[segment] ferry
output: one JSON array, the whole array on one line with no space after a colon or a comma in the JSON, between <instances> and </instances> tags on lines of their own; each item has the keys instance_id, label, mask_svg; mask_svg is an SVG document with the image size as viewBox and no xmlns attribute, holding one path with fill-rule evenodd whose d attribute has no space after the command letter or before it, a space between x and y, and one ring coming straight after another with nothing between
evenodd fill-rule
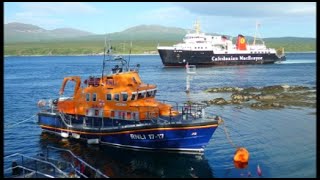
<instances>
[{"instance_id":1,"label":"ferry","mask_svg":"<svg viewBox=\"0 0 320 180\"><path fill-rule=\"evenodd\" d=\"M37 121L42 130L64 138L71 138L86 142L89 144L96 144L107 145L139 150L165 151L194 154L203 153L213 134L221 122L221 117L214 114L210 116L205 112L206 105L199 103L178 103L165 100L156 100L157 89L156 85L143 82L139 75L140 64L130 68L130 58L127 60L121 56L114 56L109 54L103 58L103 69L101 75L95 76L91 76L83 80L78 76L65 77L62 82L62 86L56 99L42 99L38 101L39 112L37 114ZM71 86L73 91L71 96L63 96L67 83L72 83L75 87Z\"/></svg>"},{"instance_id":2,"label":"ferry","mask_svg":"<svg viewBox=\"0 0 320 180\"><path fill-rule=\"evenodd\" d=\"M195 32L186 33L182 43L179 43L172 46L158 46L157 48L162 61L163 65L168 67L173 66L185 66L187 62L189 65L206 66L229 65L259 64L269 64L286 60L283 47L277 50L273 48L267 48L263 40L255 36L252 44L248 44L245 37L240 34L237 37L236 42L234 45L231 39L226 36L214 35L215 36L205 34L200 31L200 25L198 21L194 24ZM259 23L256 26L256 34L258 34ZM262 43L257 44L258 40Z\"/></svg>"}]
</instances>

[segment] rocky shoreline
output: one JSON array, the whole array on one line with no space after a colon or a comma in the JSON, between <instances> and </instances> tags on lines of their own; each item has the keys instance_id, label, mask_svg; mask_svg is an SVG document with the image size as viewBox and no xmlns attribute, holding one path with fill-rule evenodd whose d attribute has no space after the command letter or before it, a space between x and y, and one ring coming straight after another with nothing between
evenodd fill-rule
<instances>
[{"instance_id":1,"label":"rocky shoreline","mask_svg":"<svg viewBox=\"0 0 320 180\"><path fill-rule=\"evenodd\" d=\"M250 87L246 88L234 87L208 88L205 92L210 93L232 93L229 99L219 98L203 101L202 102L208 105L226 105L230 104L241 105L256 109L268 109L290 107L294 106L299 107L305 107L316 108L316 87L297 86L281 85L272 85L274 86L256 87Z\"/></svg>"}]
</instances>

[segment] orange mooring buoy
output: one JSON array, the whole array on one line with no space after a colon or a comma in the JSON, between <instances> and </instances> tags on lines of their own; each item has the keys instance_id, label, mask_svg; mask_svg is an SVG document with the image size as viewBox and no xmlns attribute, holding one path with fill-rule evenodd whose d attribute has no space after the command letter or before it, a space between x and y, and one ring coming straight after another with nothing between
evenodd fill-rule
<instances>
[{"instance_id":1,"label":"orange mooring buoy","mask_svg":"<svg viewBox=\"0 0 320 180\"><path fill-rule=\"evenodd\" d=\"M250 157L248 150L243 147L239 147L241 148L237 148L237 149L234 156L234 161L237 162L244 163L248 163L249 159L249 155Z\"/></svg>"},{"instance_id":2,"label":"orange mooring buoy","mask_svg":"<svg viewBox=\"0 0 320 180\"><path fill-rule=\"evenodd\" d=\"M236 148L236 151L234 157L234 165L237 169L238 168L242 169L247 167L249 159L249 153L247 149L243 147L238 147L233 143L228 134L226 127L224 125L224 131L226 135L227 138L232 146ZM221 122L223 123L222 119Z\"/></svg>"},{"instance_id":3,"label":"orange mooring buoy","mask_svg":"<svg viewBox=\"0 0 320 180\"><path fill-rule=\"evenodd\" d=\"M244 163L236 161L234 161L234 164L235 168L240 169L242 169L247 168L248 164L249 163Z\"/></svg>"}]
</instances>

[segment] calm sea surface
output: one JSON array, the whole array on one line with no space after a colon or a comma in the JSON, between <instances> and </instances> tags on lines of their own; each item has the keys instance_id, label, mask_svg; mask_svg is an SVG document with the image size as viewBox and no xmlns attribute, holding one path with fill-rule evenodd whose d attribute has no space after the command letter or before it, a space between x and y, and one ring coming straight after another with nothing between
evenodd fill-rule
<instances>
[{"instance_id":1,"label":"calm sea surface","mask_svg":"<svg viewBox=\"0 0 320 180\"><path fill-rule=\"evenodd\" d=\"M52 56L50 57L4 57L4 156L17 152L31 156L35 155L49 145L69 149L92 165L111 177L216 177L220 178L239 177L259 177L256 170L258 163L261 168L263 177L316 177L316 108L296 107L287 107L283 109L257 110L230 105L226 106L211 106L205 111L210 114L218 114L225 120L225 124L232 140L236 145L246 147L250 153L250 160L247 168L243 169L234 168L233 157L235 150L228 141L222 127L217 128L203 155L182 155L170 153L159 153L127 150L105 146L93 146L71 140L65 140L42 132L35 122L35 118L15 126L8 126L24 120L36 114L38 110L36 105L39 99L57 98L64 77L77 75L86 78L91 75L101 75L102 56ZM190 100L196 102L221 97L223 94L212 94L203 92L206 88L229 86L248 87L253 86L258 87L283 84L316 87L316 53L289 53L287 57L287 61L281 64L213 67L197 68L197 74L190 82L190 93L186 95L186 74L184 68L164 68L159 56L131 56L131 64L141 64L140 76L145 83L158 85L157 99L165 99L183 102ZM56 158L63 158L63 154L55 153ZM3 167L10 167L11 163L5 163Z\"/></svg>"}]
</instances>

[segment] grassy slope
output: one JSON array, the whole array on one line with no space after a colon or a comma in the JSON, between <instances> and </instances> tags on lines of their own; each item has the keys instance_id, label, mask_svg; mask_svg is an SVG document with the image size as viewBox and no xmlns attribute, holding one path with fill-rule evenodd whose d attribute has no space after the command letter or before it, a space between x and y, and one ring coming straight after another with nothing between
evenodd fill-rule
<instances>
[{"instance_id":1,"label":"grassy slope","mask_svg":"<svg viewBox=\"0 0 320 180\"><path fill-rule=\"evenodd\" d=\"M65 55L88 54L97 54L103 52L104 44L104 39L99 36L94 37L89 37L86 39L81 40L71 39L51 41L29 42L12 43L8 43L4 45L4 54L7 55ZM314 38L292 38L287 37L283 38L268 38L264 39L267 47L275 48L284 47L286 52L292 52L315 51L316 44ZM152 39L151 35L146 35L142 36L135 36L133 39L131 36L132 42L132 54L140 54L153 52L153 53L157 51L156 47L159 43L161 46L166 45L172 45L181 41L182 38L171 38L174 40L168 40L173 35L169 35L158 39ZM123 39L117 40L110 42L115 49L114 53L125 54L129 53L130 42L129 37ZM117 33L109 39L116 39ZM141 40L145 38L146 40Z\"/></svg>"},{"instance_id":2,"label":"grassy slope","mask_svg":"<svg viewBox=\"0 0 320 180\"><path fill-rule=\"evenodd\" d=\"M5 55L65 55L86 54L97 54L103 52L104 45L104 41L77 41L67 42L60 41L56 42L33 42L5 44L4 48L5 50ZM149 40L151 41L132 41L132 54L138 54L146 52L148 53L152 51L156 51L156 49L158 42ZM129 53L130 42L125 42L125 46L123 41L112 41L112 46L114 49L114 53L125 54ZM169 42L163 42L159 45L171 45L178 42L174 41Z\"/></svg>"}]
</instances>

